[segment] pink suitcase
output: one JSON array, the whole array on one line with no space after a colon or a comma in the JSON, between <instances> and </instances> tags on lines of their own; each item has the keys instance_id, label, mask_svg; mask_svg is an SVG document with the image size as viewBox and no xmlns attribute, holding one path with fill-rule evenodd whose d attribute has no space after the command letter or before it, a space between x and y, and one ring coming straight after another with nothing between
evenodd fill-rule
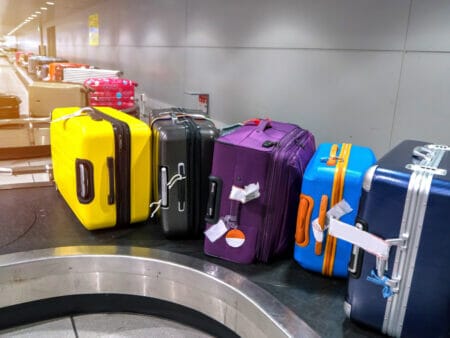
<instances>
[{"instance_id":1,"label":"pink suitcase","mask_svg":"<svg viewBox=\"0 0 450 338\"><path fill-rule=\"evenodd\" d=\"M135 104L134 100L135 88L138 84L136 82L122 78L89 78L83 84L92 90L89 95L89 104L92 106L107 106L119 109L125 109L133 107Z\"/></svg>"}]
</instances>

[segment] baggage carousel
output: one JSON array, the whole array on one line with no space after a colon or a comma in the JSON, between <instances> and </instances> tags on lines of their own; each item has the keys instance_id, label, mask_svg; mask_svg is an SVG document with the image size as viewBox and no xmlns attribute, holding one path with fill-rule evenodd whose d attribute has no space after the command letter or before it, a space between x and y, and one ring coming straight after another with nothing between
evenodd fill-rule
<instances>
[{"instance_id":1,"label":"baggage carousel","mask_svg":"<svg viewBox=\"0 0 450 338\"><path fill-rule=\"evenodd\" d=\"M166 240L158 223L149 221L124 228L93 231L86 231L72 213L52 184L6 186L0 189L0 324L1 329L73 314L119 312L137 313L170 319L215 336L278 337L379 337L377 333L354 324L344 317L343 304L347 281L340 279L331 279L303 270L289 257L267 264L240 265L206 256L203 252L202 239L180 240Z\"/></svg>"}]
</instances>

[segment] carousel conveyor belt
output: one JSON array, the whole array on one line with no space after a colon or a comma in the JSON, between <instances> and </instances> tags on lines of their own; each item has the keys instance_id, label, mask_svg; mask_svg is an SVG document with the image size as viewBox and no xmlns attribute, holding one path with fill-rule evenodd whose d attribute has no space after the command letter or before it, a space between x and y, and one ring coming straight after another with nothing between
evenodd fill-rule
<instances>
[{"instance_id":1,"label":"carousel conveyor belt","mask_svg":"<svg viewBox=\"0 0 450 338\"><path fill-rule=\"evenodd\" d=\"M75 246L16 253L0 257L0 301L1 307L0 326L4 327L78 313L115 312L129 312L161 316L195 327L217 337L319 337L316 333L302 320L268 293L244 277L225 268L190 257L160 250L137 247L99 246Z\"/></svg>"},{"instance_id":2,"label":"carousel conveyor belt","mask_svg":"<svg viewBox=\"0 0 450 338\"><path fill-rule=\"evenodd\" d=\"M0 190L0 327L4 328L57 316L81 313L120 312L155 314L156 309L162 310L160 316L177 320L177 315L186 314L180 321L191 325L205 324L198 329L208 332L214 331L214 335L231 333L250 337L315 336L314 330L322 337L381 337L378 333L356 325L346 319L343 309L346 281L342 279L332 279L304 270L289 256L267 264L241 265L207 256L203 252L203 239L166 240L160 225L155 221L144 222L123 228L88 231L81 225L53 186L37 186L33 183L28 187L23 184Z\"/></svg>"}]
</instances>

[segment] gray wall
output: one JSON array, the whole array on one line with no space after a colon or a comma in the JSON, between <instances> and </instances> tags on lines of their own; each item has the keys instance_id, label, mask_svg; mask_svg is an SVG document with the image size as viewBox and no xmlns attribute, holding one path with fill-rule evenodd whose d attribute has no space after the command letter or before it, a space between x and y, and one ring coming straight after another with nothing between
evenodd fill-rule
<instances>
[{"instance_id":1,"label":"gray wall","mask_svg":"<svg viewBox=\"0 0 450 338\"><path fill-rule=\"evenodd\" d=\"M183 92L198 91L210 93L213 118L230 123L256 116L264 116L296 123L313 131L318 142L351 142L372 147L379 156L403 139L410 138L450 144L450 53L450 0L206 0L136 0L130 1L108 0L87 9L72 11L56 10L56 20L46 25L56 25L58 54L74 61L86 62L103 67L119 68L125 72L125 76L137 80L141 91L158 100L176 105L192 105L192 99ZM100 15L100 47L89 47L87 21L92 12ZM36 42L37 34L33 31L23 35L21 41Z\"/></svg>"}]
</instances>

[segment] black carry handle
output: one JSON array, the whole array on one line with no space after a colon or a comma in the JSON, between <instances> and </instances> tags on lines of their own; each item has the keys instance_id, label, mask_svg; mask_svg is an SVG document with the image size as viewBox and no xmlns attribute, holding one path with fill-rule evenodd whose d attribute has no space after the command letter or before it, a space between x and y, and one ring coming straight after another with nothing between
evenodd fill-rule
<instances>
[{"instance_id":1,"label":"black carry handle","mask_svg":"<svg viewBox=\"0 0 450 338\"><path fill-rule=\"evenodd\" d=\"M178 198L178 211L181 212L185 210L186 196L186 191L184 179L177 182ZM182 177L186 177L186 173L184 163L179 163L178 166L178 172L181 176Z\"/></svg>"},{"instance_id":2,"label":"black carry handle","mask_svg":"<svg viewBox=\"0 0 450 338\"><path fill-rule=\"evenodd\" d=\"M108 204L111 205L115 203L115 198L114 189L115 185L114 168L114 161L113 157L107 157L107 163L109 178L109 189L108 200Z\"/></svg>"},{"instance_id":3,"label":"black carry handle","mask_svg":"<svg viewBox=\"0 0 450 338\"><path fill-rule=\"evenodd\" d=\"M79 202L83 204L87 204L91 202L94 198L94 190L93 167L92 163L88 160L84 159L76 159L75 163L77 195Z\"/></svg>"},{"instance_id":4,"label":"black carry handle","mask_svg":"<svg viewBox=\"0 0 450 338\"><path fill-rule=\"evenodd\" d=\"M160 189L161 207L165 208L169 206L169 199L168 192L169 194L168 187L168 168L164 166L160 167Z\"/></svg>"},{"instance_id":5,"label":"black carry handle","mask_svg":"<svg viewBox=\"0 0 450 338\"><path fill-rule=\"evenodd\" d=\"M364 255L364 250L354 245L353 245L349 264L348 265L348 271L350 276L355 279L359 279L361 274L362 266ZM361 230L368 231L368 223L362 219L358 217L357 218L355 223L357 228Z\"/></svg>"},{"instance_id":6,"label":"black carry handle","mask_svg":"<svg viewBox=\"0 0 450 338\"><path fill-rule=\"evenodd\" d=\"M222 181L219 177L209 176L209 195L207 205L205 221L210 224L214 224L218 222L219 218L220 198L222 190Z\"/></svg>"}]
</instances>

